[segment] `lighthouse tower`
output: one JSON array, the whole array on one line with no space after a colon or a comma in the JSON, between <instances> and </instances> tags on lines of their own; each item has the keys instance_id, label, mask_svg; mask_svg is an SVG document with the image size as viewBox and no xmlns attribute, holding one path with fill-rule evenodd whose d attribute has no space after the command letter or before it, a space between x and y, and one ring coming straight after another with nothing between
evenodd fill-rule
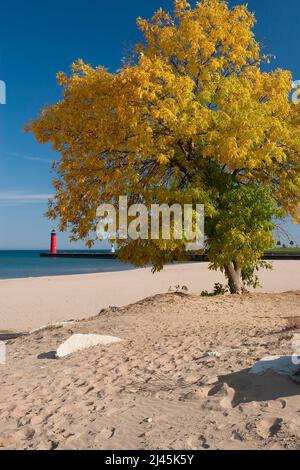
<instances>
[{"instance_id":1,"label":"lighthouse tower","mask_svg":"<svg viewBox=\"0 0 300 470\"><path fill-rule=\"evenodd\" d=\"M51 235L50 250L51 254L57 254L57 240L56 231L54 230L52 230Z\"/></svg>"}]
</instances>

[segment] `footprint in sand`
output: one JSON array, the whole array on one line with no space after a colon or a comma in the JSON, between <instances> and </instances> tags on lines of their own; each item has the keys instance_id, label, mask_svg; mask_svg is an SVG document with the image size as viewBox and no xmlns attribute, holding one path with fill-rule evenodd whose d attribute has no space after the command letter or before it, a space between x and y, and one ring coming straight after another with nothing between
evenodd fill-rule
<instances>
[{"instance_id":1,"label":"footprint in sand","mask_svg":"<svg viewBox=\"0 0 300 470\"><path fill-rule=\"evenodd\" d=\"M231 438L232 441L236 441L243 442L245 439L244 432L242 430L238 429L234 429L232 433Z\"/></svg>"},{"instance_id":2,"label":"footprint in sand","mask_svg":"<svg viewBox=\"0 0 300 470\"><path fill-rule=\"evenodd\" d=\"M212 387L208 392L208 396L212 396L219 397L221 398L220 403L221 406L226 409L231 408L235 407L234 406L235 394L236 396L235 390L224 383L225 384L216 384L218 385Z\"/></svg>"},{"instance_id":3,"label":"footprint in sand","mask_svg":"<svg viewBox=\"0 0 300 470\"><path fill-rule=\"evenodd\" d=\"M192 436L188 438L187 443L187 448L190 450L195 450L208 449L211 447L210 446L207 442L206 438L205 437L201 435L202 436Z\"/></svg>"},{"instance_id":4,"label":"footprint in sand","mask_svg":"<svg viewBox=\"0 0 300 470\"><path fill-rule=\"evenodd\" d=\"M258 423L257 427L256 428L258 435L265 439L269 437L273 437L275 435L280 431L283 419L277 417L273 417L269 416L271 417L266 417Z\"/></svg>"},{"instance_id":5,"label":"footprint in sand","mask_svg":"<svg viewBox=\"0 0 300 470\"><path fill-rule=\"evenodd\" d=\"M101 448L104 446L105 448L105 443L114 436L115 432L115 428L111 427L105 427L95 436L94 444L97 448Z\"/></svg>"},{"instance_id":6,"label":"footprint in sand","mask_svg":"<svg viewBox=\"0 0 300 470\"><path fill-rule=\"evenodd\" d=\"M269 403L268 404L268 408L271 410L279 410L285 409L287 406L287 402L285 400L281 399L273 401Z\"/></svg>"}]
</instances>

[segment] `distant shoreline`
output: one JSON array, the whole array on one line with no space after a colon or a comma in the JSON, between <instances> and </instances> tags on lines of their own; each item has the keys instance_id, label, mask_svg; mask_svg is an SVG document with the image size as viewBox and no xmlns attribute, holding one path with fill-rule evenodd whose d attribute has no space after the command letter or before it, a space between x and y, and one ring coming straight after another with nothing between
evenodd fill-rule
<instances>
[{"instance_id":1,"label":"distant shoreline","mask_svg":"<svg viewBox=\"0 0 300 470\"><path fill-rule=\"evenodd\" d=\"M118 260L115 254L111 254L110 250L73 250L59 251L57 255L51 256L48 250L43 251L35 250L0 250L0 280L6 280L40 278L59 276L83 275L97 273L130 271L137 269L129 263L123 263ZM271 252L265 253L264 259L268 261L300 261L300 251L295 247L290 249L277 249ZM208 259L204 256L195 254L191 255L191 259L184 262L183 263L207 263ZM173 265L183 264L179 261Z\"/></svg>"},{"instance_id":2,"label":"distant shoreline","mask_svg":"<svg viewBox=\"0 0 300 470\"><path fill-rule=\"evenodd\" d=\"M94 273L126 270L133 269L132 265L121 263L116 260L79 259L56 259L40 258L41 251L37 250L0 250L0 279L13 279L34 278ZM86 253L86 250L70 250L68 253L80 252L81 253ZM103 250L95 250L94 253L109 253L109 251ZM45 250L43 253L50 252Z\"/></svg>"},{"instance_id":3,"label":"distant shoreline","mask_svg":"<svg viewBox=\"0 0 300 470\"><path fill-rule=\"evenodd\" d=\"M189 293L200 294L202 290L212 291L215 283L227 283L222 273L209 270L208 263L184 263L166 266L162 272L153 274L150 268L138 269L131 269L124 271L94 273L0 280L0 330L27 331L52 323L74 319L83 319L97 315L101 309L111 306L124 306L154 295L168 292L170 288L174 289L178 286L186 286ZM275 261L273 271L262 270L259 277L263 287L256 292L275 293L300 290L300 261L291 262L287 261Z\"/></svg>"}]
</instances>

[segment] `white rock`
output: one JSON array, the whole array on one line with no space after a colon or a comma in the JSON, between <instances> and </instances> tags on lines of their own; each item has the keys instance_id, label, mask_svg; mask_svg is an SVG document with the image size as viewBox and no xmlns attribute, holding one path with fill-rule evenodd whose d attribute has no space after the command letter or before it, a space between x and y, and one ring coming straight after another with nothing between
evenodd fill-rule
<instances>
[{"instance_id":1,"label":"white rock","mask_svg":"<svg viewBox=\"0 0 300 470\"><path fill-rule=\"evenodd\" d=\"M296 353L300 353L300 334L295 334L297 335L294 335L291 341L291 346L294 352Z\"/></svg>"},{"instance_id":2,"label":"white rock","mask_svg":"<svg viewBox=\"0 0 300 470\"><path fill-rule=\"evenodd\" d=\"M293 375L299 368L299 363L297 363L294 356L270 356L263 358L254 365L250 371L251 374L261 375L270 370L271 370L281 375Z\"/></svg>"},{"instance_id":3,"label":"white rock","mask_svg":"<svg viewBox=\"0 0 300 470\"><path fill-rule=\"evenodd\" d=\"M82 350L98 345L107 345L118 342L123 341L119 338L111 336L107 336L92 334L74 334L58 347L56 354L58 358L66 356L80 350Z\"/></svg>"}]
</instances>

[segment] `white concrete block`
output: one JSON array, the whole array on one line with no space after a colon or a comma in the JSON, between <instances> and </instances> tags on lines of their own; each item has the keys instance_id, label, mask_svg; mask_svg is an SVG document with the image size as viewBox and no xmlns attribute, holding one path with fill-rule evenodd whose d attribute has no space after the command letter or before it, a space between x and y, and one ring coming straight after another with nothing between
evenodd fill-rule
<instances>
[{"instance_id":1,"label":"white concrete block","mask_svg":"<svg viewBox=\"0 0 300 470\"><path fill-rule=\"evenodd\" d=\"M110 336L106 336L94 334L74 334L63 343L59 346L56 352L56 357L60 358L71 354L77 351L83 350L97 345L107 345L115 343L122 341L121 339L116 337Z\"/></svg>"}]
</instances>

